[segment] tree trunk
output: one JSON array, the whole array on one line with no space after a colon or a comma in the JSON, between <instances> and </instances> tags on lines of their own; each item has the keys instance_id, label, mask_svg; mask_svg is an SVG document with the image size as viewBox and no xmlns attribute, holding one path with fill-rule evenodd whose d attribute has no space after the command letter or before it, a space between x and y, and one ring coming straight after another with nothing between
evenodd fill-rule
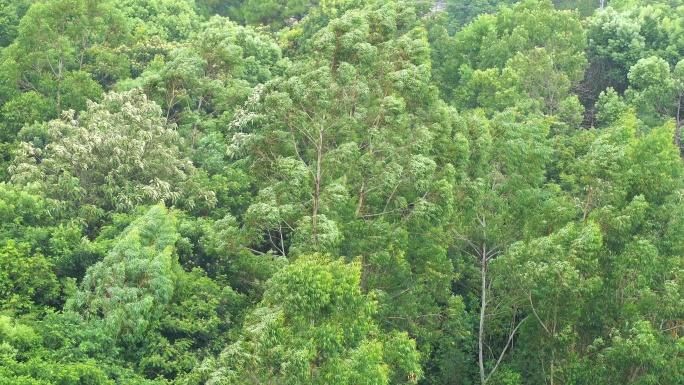
<instances>
[{"instance_id":1,"label":"tree trunk","mask_svg":"<svg viewBox=\"0 0 684 385\"><path fill-rule=\"evenodd\" d=\"M322 172L322 154L323 146L324 130L320 130L319 135L317 149L317 159L315 180L314 191L314 197L312 219L312 231L317 244L317 233L316 229L317 225L317 218L319 206L320 191Z\"/></svg>"},{"instance_id":2,"label":"tree trunk","mask_svg":"<svg viewBox=\"0 0 684 385\"><path fill-rule=\"evenodd\" d=\"M680 93L678 96L678 102L676 120L676 124L674 134L674 142L677 148L681 151L680 129L682 124L681 119L681 114L682 98L684 97L684 93Z\"/></svg>"},{"instance_id":3,"label":"tree trunk","mask_svg":"<svg viewBox=\"0 0 684 385\"><path fill-rule=\"evenodd\" d=\"M481 383L483 385L487 382L485 374L484 363L484 321L486 313L486 305L487 297L486 299L487 286L486 288L487 271L486 244L482 244L482 255L480 256L481 278L481 295L480 293L481 304L478 336L479 354L478 355Z\"/></svg>"}]
</instances>

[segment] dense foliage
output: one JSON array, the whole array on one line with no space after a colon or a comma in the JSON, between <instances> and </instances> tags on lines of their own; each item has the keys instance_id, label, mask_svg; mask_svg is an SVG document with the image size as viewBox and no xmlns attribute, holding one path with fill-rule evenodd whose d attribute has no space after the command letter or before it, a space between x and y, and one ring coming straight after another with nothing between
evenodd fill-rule
<instances>
[{"instance_id":1,"label":"dense foliage","mask_svg":"<svg viewBox=\"0 0 684 385\"><path fill-rule=\"evenodd\" d=\"M599 0L449 0L441 3L393 0L0 0L0 384L569 384L684 384L684 115L684 5L681 1Z\"/></svg>"}]
</instances>

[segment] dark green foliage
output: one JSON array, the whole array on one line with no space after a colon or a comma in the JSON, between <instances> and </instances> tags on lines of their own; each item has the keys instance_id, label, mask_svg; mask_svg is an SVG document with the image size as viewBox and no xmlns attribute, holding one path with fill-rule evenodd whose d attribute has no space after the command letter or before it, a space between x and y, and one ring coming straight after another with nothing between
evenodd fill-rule
<instances>
[{"instance_id":1,"label":"dark green foliage","mask_svg":"<svg viewBox=\"0 0 684 385\"><path fill-rule=\"evenodd\" d=\"M446 9L447 17L446 26L451 35L457 32L477 17L481 15L497 13L501 6L509 6L517 2L512 0L448 0Z\"/></svg>"},{"instance_id":2,"label":"dark green foliage","mask_svg":"<svg viewBox=\"0 0 684 385\"><path fill-rule=\"evenodd\" d=\"M51 263L43 256L39 254L30 255L28 245L15 245L11 242L0 249L0 299L0 309L7 310L14 310L18 312L29 312L37 305L43 305L54 303L59 293L59 286Z\"/></svg>"},{"instance_id":3,"label":"dark green foliage","mask_svg":"<svg viewBox=\"0 0 684 385\"><path fill-rule=\"evenodd\" d=\"M11 44L16 37L20 18L19 17L16 2L8 0L2 0L0 3L0 47L5 47Z\"/></svg>"}]
</instances>

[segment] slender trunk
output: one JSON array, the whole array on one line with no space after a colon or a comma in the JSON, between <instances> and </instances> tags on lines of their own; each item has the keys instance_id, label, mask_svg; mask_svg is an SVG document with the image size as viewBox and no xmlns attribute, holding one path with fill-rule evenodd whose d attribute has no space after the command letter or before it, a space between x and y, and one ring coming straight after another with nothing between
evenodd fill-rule
<instances>
[{"instance_id":1,"label":"slender trunk","mask_svg":"<svg viewBox=\"0 0 684 385\"><path fill-rule=\"evenodd\" d=\"M365 177L362 181L362 183L361 187L359 191L359 198L355 214L355 217L359 217L362 207L366 191L366 182Z\"/></svg>"},{"instance_id":2,"label":"slender trunk","mask_svg":"<svg viewBox=\"0 0 684 385\"><path fill-rule=\"evenodd\" d=\"M679 96L678 101L677 112L676 121L676 125L674 135L674 140L675 144L681 152L680 139L681 115L682 97L684 97L684 94L680 93Z\"/></svg>"},{"instance_id":3,"label":"slender trunk","mask_svg":"<svg viewBox=\"0 0 684 385\"><path fill-rule=\"evenodd\" d=\"M191 149L195 149L196 140L198 132L198 127L197 129L198 124L197 117L195 121L193 124L193 131L191 139ZM204 98L200 97L196 111L197 116L199 117Z\"/></svg>"},{"instance_id":4,"label":"slender trunk","mask_svg":"<svg viewBox=\"0 0 684 385\"><path fill-rule=\"evenodd\" d=\"M314 191L313 213L312 216L312 229L314 237L317 243L317 234L316 230L317 224L317 218L319 205L320 191L321 180L322 170L322 154L323 146L324 130L320 130L319 134L317 150L317 156L316 173Z\"/></svg>"},{"instance_id":5,"label":"slender trunk","mask_svg":"<svg viewBox=\"0 0 684 385\"><path fill-rule=\"evenodd\" d=\"M362 293L366 294L367 292L366 288L367 284L367 279L370 272L369 270L370 266L367 261L367 258L364 256L361 257L362 267L361 273L360 288L362 292Z\"/></svg>"},{"instance_id":6,"label":"slender trunk","mask_svg":"<svg viewBox=\"0 0 684 385\"><path fill-rule=\"evenodd\" d=\"M81 53L79 61L79 71L82 71L83 69L84 57L87 45L86 35L84 34L82 37L82 44Z\"/></svg>"},{"instance_id":7,"label":"slender trunk","mask_svg":"<svg viewBox=\"0 0 684 385\"><path fill-rule=\"evenodd\" d=\"M589 206L591 202L592 195L594 190L593 187L589 187L589 192L588 196L583 212L583 216L582 220L583 222L586 221L589 209Z\"/></svg>"},{"instance_id":8,"label":"slender trunk","mask_svg":"<svg viewBox=\"0 0 684 385\"><path fill-rule=\"evenodd\" d=\"M59 60L58 61L58 73L57 78L58 82L57 91L57 106L59 111L61 111L61 85L62 81L63 61L63 57L60 56Z\"/></svg>"},{"instance_id":9,"label":"slender trunk","mask_svg":"<svg viewBox=\"0 0 684 385\"><path fill-rule=\"evenodd\" d=\"M479 365L481 381L483 385L486 383L484 364L484 323L486 311L486 303L487 299L486 296L487 290L486 286L487 272L486 245L482 244L482 253L480 257L481 277L481 304L478 335L479 353Z\"/></svg>"},{"instance_id":10,"label":"slender trunk","mask_svg":"<svg viewBox=\"0 0 684 385\"><path fill-rule=\"evenodd\" d=\"M167 97L167 104L166 119L166 123L168 126L170 116L170 112L174 103L176 92L175 85L172 92L172 93L170 97L171 98Z\"/></svg>"}]
</instances>

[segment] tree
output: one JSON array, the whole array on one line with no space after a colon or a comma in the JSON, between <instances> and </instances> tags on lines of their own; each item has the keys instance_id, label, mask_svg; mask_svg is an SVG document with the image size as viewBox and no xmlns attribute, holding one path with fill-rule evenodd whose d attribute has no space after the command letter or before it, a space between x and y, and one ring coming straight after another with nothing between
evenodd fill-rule
<instances>
[{"instance_id":1,"label":"tree","mask_svg":"<svg viewBox=\"0 0 684 385\"><path fill-rule=\"evenodd\" d=\"M14 66L16 73L2 74L6 81L11 82L20 91L35 91L54 102L56 108L47 118L55 117L58 111L73 107L69 99L63 100L64 93L77 93L69 87L80 87L84 82L91 83L111 81L121 74L121 69L117 68L116 55L112 55L112 49L126 41L127 36L122 17L109 1L71 0L34 3L21 21L15 42L2 52L8 65ZM98 72L105 78L81 78L80 82L67 81L73 71L87 71L89 63L102 63L100 71L110 63L113 71Z\"/></svg>"},{"instance_id":2,"label":"tree","mask_svg":"<svg viewBox=\"0 0 684 385\"><path fill-rule=\"evenodd\" d=\"M552 229L565 219L557 214L561 206L544 192L545 170L551 151L550 144L547 140L549 125L547 121L539 118L519 121L512 110L496 115L490 122L480 110L465 114L459 119L458 130L468 141L470 149L462 182L455 187L456 212L451 223L452 241L456 259L467 258L463 263L470 272L462 279L461 284L479 289L470 289L474 308L477 313L477 333L479 377L482 384L489 382L499 368L522 322L515 306L504 305L507 301L506 295L499 295L491 283L497 279L489 266L504 253L513 242L545 230L542 226ZM509 318L511 328L502 331L493 325L502 318ZM492 341L500 341L498 351L486 347Z\"/></svg>"},{"instance_id":3,"label":"tree","mask_svg":"<svg viewBox=\"0 0 684 385\"><path fill-rule=\"evenodd\" d=\"M309 2L302 0L269 0L265 1L257 0L246 0L242 6L242 13L246 21L251 24L268 26L273 30L277 30L283 27L292 18L296 20L300 20L312 6L314 7L318 5L318 1Z\"/></svg>"},{"instance_id":4,"label":"tree","mask_svg":"<svg viewBox=\"0 0 684 385\"><path fill-rule=\"evenodd\" d=\"M680 130L683 123L684 116L682 111L684 94L684 61L679 61L672 71L669 64L664 60L658 57L641 58L635 65L631 67L628 76L631 85L625 93L625 98L631 105L635 106L639 117L650 126L662 125L664 121L674 118L675 124L675 131L674 140L676 145L681 148Z\"/></svg>"},{"instance_id":5,"label":"tree","mask_svg":"<svg viewBox=\"0 0 684 385\"><path fill-rule=\"evenodd\" d=\"M456 33L479 16L485 14L493 14L500 10L500 6L510 6L516 2L509 0L478 0L456 1L452 0L447 2L446 14L447 13L445 24L451 36Z\"/></svg>"},{"instance_id":6,"label":"tree","mask_svg":"<svg viewBox=\"0 0 684 385\"><path fill-rule=\"evenodd\" d=\"M113 5L124 14L131 24L130 28L138 39L145 37L158 36L167 41L182 41L188 39L193 32L197 31L202 19L197 13L197 7L195 1L187 0L117 0Z\"/></svg>"},{"instance_id":7,"label":"tree","mask_svg":"<svg viewBox=\"0 0 684 385\"><path fill-rule=\"evenodd\" d=\"M612 87L620 93L625 91L627 84L627 75L629 68L637 62L644 55L645 47L645 39L640 33L641 27L637 21L629 17L629 13L620 13L609 7L605 11L598 13L589 20L586 28L589 44L587 48L587 55L591 64L585 81L596 90L592 93L596 95L608 87Z\"/></svg>"},{"instance_id":8,"label":"tree","mask_svg":"<svg viewBox=\"0 0 684 385\"><path fill-rule=\"evenodd\" d=\"M7 0L2 0L0 3L0 47L5 47L11 44L17 34L17 28L19 24L19 17L17 13L17 8L14 2Z\"/></svg>"},{"instance_id":9,"label":"tree","mask_svg":"<svg viewBox=\"0 0 684 385\"><path fill-rule=\"evenodd\" d=\"M156 379L162 376L167 379L179 381L193 377L192 371L199 366L202 360L219 354L229 342L229 330L242 320L242 312L246 311L244 298L236 293L228 286L221 287L200 269L196 268L189 272L177 271L173 296L164 309L164 316L159 318L158 322L154 322L142 340L140 345L130 347L126 353L126 360L136 365L138 372L151 379Z\"/></svg>"},{"instance_id":10,"label":"tree","mask_svg":"<svg viewBox=\"0 0 684 385\"><path fill-rule=\"evenodd\" d=\"M166 306L172 298L176 275L173 264L173 246L177 237L172 218L162 206L154 206L142 217L133 222L118 239L115 245L102 261L95 264L88 269L78 292L67 304L67 309L80 312L84 319L94 321L101 320L105 331L112 339L126 343L134 343L140 341L151 324L158 320L163 314Z\"/></svg>"},{"instance_id":11,"label":"tree","mask_svg":"<svg viewBox=\"0 0 684 385\"><path fill-rule=\"evenodd\" d=\"M119 90L138 88L143 89L149 98L156 101L163 109L167 120L178 124L180 132L189 138L193 148L204 133L217 131L232 119L234 111L244 104L253 87L270 79L281 57L280 48L266 36L246 27L239 26L225 18L215 16L201 26L196 36L190 39L187 46L174 49L169 53L167 62L158 57L138 78L121 81L118 85Z\"/></svg>"},{"instance_id":12,"label":"tree","mask_svg":"<svg viewBox=\"0 0 684 385\"><path fill-rule=\"evenodd\" d=\"M376 384L401 383L415 383L422 376L415 344L404 332L382 333L373 322L372 314L376 311L374 301L360 292L361 266L359 261L348 264L341 260L315 254L301 257L275 274L269 281L263 300L247 317L240 340L224 349L208 382L237 384L249 381L281 383L337 384L352 383Z\"/></svg>"},{"instance_id":13,"label":"tree","mask_svg":"<svg viewBox=\"0 0 684 385\"><path fill-rule=\"evenodd\" d=\"M53 270L53 265L41 254L30 255L27 244L16 245L11 241L7 245L0 248L0 294L3 298L0 302L0 309L21 313L32 311L39 306L45 306L55 303L60 292L60 286Z\"/></svg>"},{"instance_id":14,"label":"tree","mask_svg":"<svg viewBox=\"0 0 684 385\"><path fill-rule=\"evenodd\" d=\"M610 383L662 381L678 381L681 377L678 371L664 368L682 359L671 333L678 328L680 313L670 306L679 294L678 274L672 268L681 260L663 242L662 225L677 217L677 210L669 203L681 184L681 163L672 140L673 130L671 124L656 128L649 132L642 132L633 113L629 113L605 129L580 132L570 136L571 147L576 151L571 162L565 163L560 179L561 189L555 192L559 201L575 202L565 209L565 225L548 228L548 234L523 239L492 263L493 286L508 300L503 305L519 319L525 319L515 339L515 347L502 364L523 374L528 381L537 383L576 382L583 383L599 377ZM638 345L642 354L631 354ZM553 209L559 215L563 206Z\"/></svg>"},{"instance_id":15,"label":"tree","mask_svg":"<svg viewBox=\"0 0 684 385\"><path fill-rule=\"evenodd\" d=\"M440 124L447 124L444 107L430 94L431 88L428 84L427 50L422 29L397 26L402 11L408 17L415 17L412 9L403 4L387 3L363 13L352 11L334 21L317 35L317 52L293 65L285 78L278 79L257 90L244 111L240 112L233 123L232 146L228 149L235 155L247 154L255 172L264 173L264 180L271 180L252 206L253 215L264 215L269 201L274 200L294 218L281 217L293 231L297 222L306 215L308 234L302 239L316 248L317 238L324 238L323 228L335 231L329 221L341 215L359 218L399 214L401 205L415 204L425 192L435 168L434 162L429 158L431 129L440 130ZM355 206L352 212L335 208L340 198ZM373 31L372 20L388 24L388 30ZM408 181L414 179L422 192L415 191ZM286 251L276 242L273 246L283 255ZM330 247L337 242L331 232ZM264 127L258 130L252 128L258 123ZM399 52L410 55L404 60ZM435 106L439 112L431 111L430 106Z\"/></svg>"},{"instance_id":16,"label":"tree","mask_svg":"<svg viewBox=\"0 0 684 385\"><path fill-rule=\"evenodd\" d=\"M193 178L195 171L191 161L183 155L183 144L173 125L167 125L159 106L149 100L138 89L129 92L105 94L102 104L89 103L88 110L78 116L72 111L65 114L65 119L48 122L47 129L51 142L43 149L35 147L32 143L23 142L16 154L15 163L11 168L13 182L43 191L52 198L62 201L66 210L86 219L88 224L109 211L128 211L140 204L162 202L183 204L192 207L196 199L213 202L215 198L212 192L201 190Z\"/></svg>"},{"instance_id":17,"label":"tree","mask_svg":"<svg viewBox=\"0 0 684 385\"><path fill-rule=\"evenodd\" d=\"M601 300L603 285L598 261L603 244L600 227L593 223L582 225L571 223L548 236L534 239L526 243L520 242L512 245L506 253L492 263L493 275L497 281L493 284L499 290L508 294L508 305L518 307L518 317L520 321L514 319L520 327L519 334L515 338L518 351L512 354L527 355L535 354L539 356L538 368L520 368L528 373L527 379L551 383L570 381L571 373L564 378L566 368L571 365L578 354L577 345L591 338L586 327L590 324L591 313L588 304ZM580 334L577 330L583 330L585 335Z\"/></svg>"},{"instance_id":18,"label":"tree","mask_svg":"<svg viewBox=\"0 0 684 385\"><path fill-rule=\"evenodd\" d=\"M467 86L469 82L479 76L500 75L511 59L515 64L515 55L521 55L545 61L552 60L554 65L549 69L547 65L526 70L528 74L533 70L539 73L541 68L546 68L544 76L556 83L559 76L565 76L571 85L579 82L582 78L586 60L584 51L586 44L585 32L575 12L554 10L553 5L550 1L541 1L529 0L517 4L510 8L504 7L495 15L482 15L452 37L441 36L435 43L437 47L433 56L435 82L444 98L463 108L474 108L479 107L476 94L483 91L476 85ZM506 93L507 86L495 91ZM542 59L544 50L547 58Z\"/></svg>"},{"instance_id":19,"label":"tree","mask_svg":"<svg viewBox=\"0 0 684 385\"><path fill-rule=\"evenodd\" d=\"M378 313L383 326L390 330L410 330L421 337L418 341L421 351L429 352L439 333L441 320L452 302L450 288L453 271L444 246L430 240L440 238L450 214L452 181L456 172L449 160L437 165L463 143L452 138L452 113L438 98L430 81L429 48L419 14L411 2L382 1L373 3L362 10L352 10L333 20L315 35L306 55L293 62L283 75L256 89L243 110L237 113L231 127L229 155L246 161L248 171L258 179L258 192L243 217L252 252L293 258L313 252L326 252L335 255L363 255L362 287L365 293L377 290L384 297Z\"/></svg>"}]
</instances>

